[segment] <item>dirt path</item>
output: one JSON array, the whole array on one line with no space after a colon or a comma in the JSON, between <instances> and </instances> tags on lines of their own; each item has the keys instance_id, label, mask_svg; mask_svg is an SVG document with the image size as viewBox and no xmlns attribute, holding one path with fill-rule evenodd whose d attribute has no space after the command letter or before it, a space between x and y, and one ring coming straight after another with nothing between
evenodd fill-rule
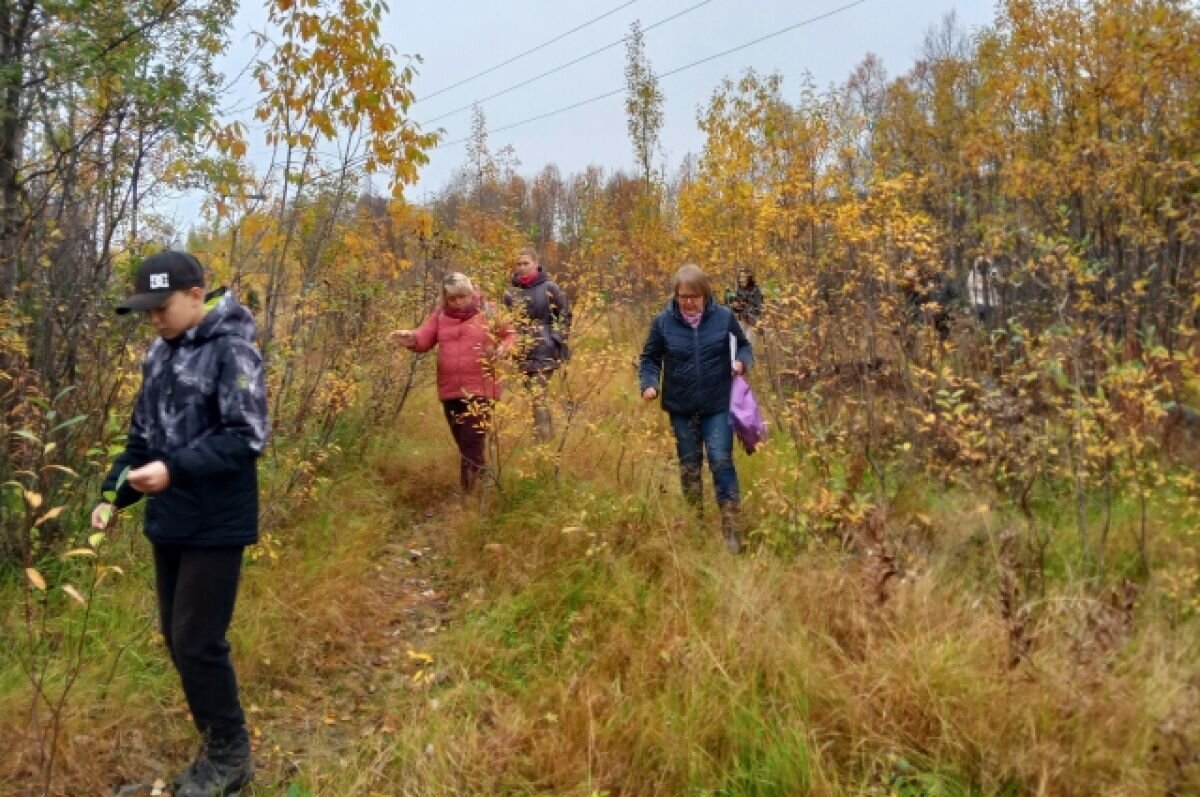
<instances>
[{"instance_id":1,"label":"dirt path","mask_svg":"<svg viewBox=\"0 0 1200 797\"><path fill-rule=\"evenodd\" d=\"M247 704L259 769L255 794L278 788L282 792L298 773L331 772L346 768L346 759L368 736L392 734L407 718L396 715L397 693L422 688L426 682L439 683L447 677L424 651L433 637L442 631L451 618L444 541L437 511L423 510L412 525L390 534L370 576L372 589L357 596L364 599L341 606L352 631L340 637L329 635L321 642L327 663L317 659L304 678L269 692L269 705Z\"/></svg>"}]
</instances>

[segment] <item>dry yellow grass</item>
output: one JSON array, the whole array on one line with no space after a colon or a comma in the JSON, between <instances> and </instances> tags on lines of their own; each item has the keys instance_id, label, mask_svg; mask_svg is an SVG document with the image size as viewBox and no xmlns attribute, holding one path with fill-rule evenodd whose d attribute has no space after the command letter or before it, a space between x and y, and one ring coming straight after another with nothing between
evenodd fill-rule
<instances>
[{"instance_id":1,"label":"dry yellow grass","mask_svg":"<svg viewBox=\"0 0 1200 797\"><path fill-rule=\"evenodd\" d=\"M537 447L520 431L524 399L516 394L501 439L501 492L489 491L482 505L458 497L452 447L432 397L420 394L395 431L380 432L365 456L336 458L317 499L273 533L277 555L251 565L235 622L234 644L255 734L261 777L254 794L387 795L540 794L550 795L1185 794L1200 788L1200 699L1195 626L1173 627L1156 612L1151 585L1131 614L1107 603L1106 591L1057 581L1031 607L1027 657L1009 667L1011 625L1000 615L994 541L1010 520L972 496L933 497L914 487L882 522L903 566L881 602L871 553L816 536L786 555L763 548L737 559L723 552L712 513L701 522L678 499L670 445L659 412L632 399L628 372L602 378L580 371L575 394L589 397L561 446ZM103 696L91 669L68 715L59 794L97 793L118 779L163 770L187 754L190 734L169 669L148 634ZM135 573L110 598L114 639L145 621L151 599L139 545L128 561ZM0 698L0 743L24 753L20 681L6 668ZM7 794L28 792L28 773L7 762L0 779ZM766 468L783 457L750 462L755 479L793 477Z\"/></svg>"}]
</instances>

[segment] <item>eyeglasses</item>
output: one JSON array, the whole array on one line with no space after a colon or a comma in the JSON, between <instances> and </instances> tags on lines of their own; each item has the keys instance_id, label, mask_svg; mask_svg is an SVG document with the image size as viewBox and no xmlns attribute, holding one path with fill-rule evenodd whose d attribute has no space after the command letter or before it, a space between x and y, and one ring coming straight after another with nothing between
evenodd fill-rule
<instances>
[{"instance_id":1,"label":"eyeglasses","mask_svg":"<svg viewBox=\"0 0 1200 797\"><path fill-rule=\"evenodd\" d=\"M676 294L676 299L681 302L694 302L703 300L703 295L693 294Z\"/></svg>"}]
</instances>

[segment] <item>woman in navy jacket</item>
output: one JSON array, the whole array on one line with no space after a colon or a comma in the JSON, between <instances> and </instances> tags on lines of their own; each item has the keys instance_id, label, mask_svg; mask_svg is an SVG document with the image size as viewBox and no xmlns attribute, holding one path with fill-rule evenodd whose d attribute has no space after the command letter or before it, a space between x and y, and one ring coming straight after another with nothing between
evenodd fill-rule
<instances>
[{"instance_id":1,"label":"woman in navy jacket","mask_svg":"<svg viewBox=\"0 0 1200 797\"><path fill-rule=\"evenodd\" d=\"M732 311L714 300L709 279L697 265L686 264L672 278L672 299L653 320L640 360L640 384L643 398L650 402L661 395L663 409L668 412L677 443L683 493L688 501L702 510L701 464L706 451L721 515L726 546L734 553L740 552L740 490L733 462L733 437L729 411L733 374L743 374L753 362L752 347ZM731 362L730 334L736 341L736 358Z\"/></svg>"}]
</instances>

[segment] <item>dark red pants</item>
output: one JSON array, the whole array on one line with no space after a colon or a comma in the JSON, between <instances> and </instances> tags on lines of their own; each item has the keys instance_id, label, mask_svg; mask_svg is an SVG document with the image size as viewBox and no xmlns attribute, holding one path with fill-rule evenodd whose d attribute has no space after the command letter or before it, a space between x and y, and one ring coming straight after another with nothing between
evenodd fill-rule
<instances>
[{"instance_id":1,"label":"dark red pants","mask_svg":"<svg viewBox=\"0 0 1200 797\"><path fill-rule=\"evenodd\" d=\"M472 398L443 400L444 413L454 439L460 454L460 484L464 490L469 491L475 487L483 470L486 457L486 445L487 433L493 402L488 399Z\"/></svg>"}]
</instances>

